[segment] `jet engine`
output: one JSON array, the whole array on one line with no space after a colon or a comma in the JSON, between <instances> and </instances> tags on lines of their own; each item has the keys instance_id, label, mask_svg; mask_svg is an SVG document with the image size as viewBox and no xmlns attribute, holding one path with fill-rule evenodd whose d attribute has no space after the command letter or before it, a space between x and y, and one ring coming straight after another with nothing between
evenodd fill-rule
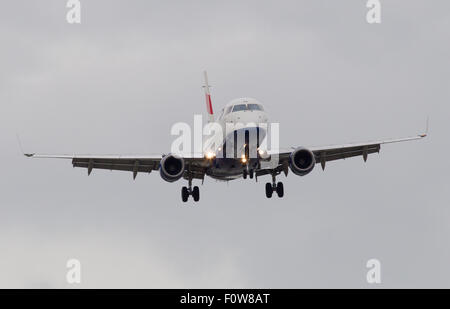
<instances>
[{"instance_id":1,"label":"jet engine","mask_svg":"<svg viewBox=\"0 0 450 309\"><path fill-rule=\"evenodd\" d=\"M179 180L183 175L185 168L185 163L183 158L175 155L170 154L163 157L160 163L160 174L163 179L168 182L173 182Z\"/></svg>"},{"instance_id":2,"label":"jet engine","mask_svg":"<svg viewBox=\"0 0 450 309\"><path fill-rule=\"evenodd\" d=\"M314 154L309 150L303 147L299 147L293 151L290 155L289 165L293 173L299 176L304 176L312 171L316 163Z\"/></svg>"}]
</instances>

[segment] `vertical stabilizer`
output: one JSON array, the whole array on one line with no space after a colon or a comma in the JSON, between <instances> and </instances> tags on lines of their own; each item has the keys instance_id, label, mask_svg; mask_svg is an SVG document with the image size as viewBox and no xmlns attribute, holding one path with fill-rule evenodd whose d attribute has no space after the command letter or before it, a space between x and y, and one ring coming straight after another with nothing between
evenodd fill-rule
<instances>
[{"instance_id":1,"label":"vertical stabilizer","mask_svg":"<svg viewBox=\"0 0 450 309\"><path fill-rule=\"evenodd\" d=\"M212 105L210 90L210 86L208 80L207 72L205 70L204 73L205 84L203 87L205 91L206 106L208 117L208 122L214 122L214 117Z\"/></svg>"}]
</instances>

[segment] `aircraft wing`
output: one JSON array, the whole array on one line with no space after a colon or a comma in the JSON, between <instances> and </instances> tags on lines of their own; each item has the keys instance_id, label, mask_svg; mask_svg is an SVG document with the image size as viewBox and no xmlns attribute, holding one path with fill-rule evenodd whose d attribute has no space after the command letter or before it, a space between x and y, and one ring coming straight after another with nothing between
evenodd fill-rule
<instances>
[{"instance_id":1,"label":"aircraft wing","mask_svg":"<svg viewBox=\"0 0 450 309\"><path fill-rule=\"evenodd\" d=\"M373 141L361 143L354 143L339 145L326 146L316 147L311 147L307 149L311 150L314 154L316 159L316 163L321 163L323 169L325 165L325 162L349 158L351 157L362 156L366 162L368 154L375 153L379 153L382 144L386 144L393 143L409 141L422 139L427 136L424 134L415 136L395 139L390 139Z\"/></svg>"},{"instance_id":2,"label":"aircraft wing","mask_svg":"<svg viewBox=\"0 0 450 309\"><path fill-rule=\"evenodd\" d=\"M73 167L87 168L89 176L93 169L117 170L122 171L128 171L133 172L133 178L136 178L138 173L149 173L159 168L162 155L75 155L77 154L68 155L36 154L23 154L27 157L36 158L46 158L67 159L71 160ZM204 158L190 157L184 157L186 164L186 168L192 171L194 178L198 178L202 179L204 175Z\"/></svg>"},{"instance_id":3,"label":"aircraft wing","mask_svg":"<svg viewBox=\"0 0 450 309\"><path fill-rule=\"evenodd\" d=\"M394 139L379 140L360 143L353 143L327 146L305 147L314 153L316 163L320 163L324 170L326 162L360 156L366 161L369 154L374 153L379 153L381 145L385 144L409 141L415 140L419 140L426 137L427 133L414 136ZM258 177L259 176L272 173L274 171L278 173L284 172L286 175L288 172L289 158L291 154L297 147L292 147L292 148L280 151L277 153L271 153L272 156L278 154L278 163L274 166L267 166L256 172Z\"/></svg>"}]
</instances>

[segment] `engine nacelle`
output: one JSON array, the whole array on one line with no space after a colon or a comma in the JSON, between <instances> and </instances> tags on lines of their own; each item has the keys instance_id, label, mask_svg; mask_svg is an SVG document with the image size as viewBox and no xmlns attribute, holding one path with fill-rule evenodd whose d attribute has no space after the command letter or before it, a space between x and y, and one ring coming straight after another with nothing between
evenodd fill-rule
<instances>
[{"instance_id":1,"label":"engine nacelle","mask_svg":"<svg viewBox=\"0 0 450 309\"><path fill-rule=\"evenodd\" d=\"M293 173L299 176L304 176L312 171L316 163L314 154L309 150L303 147L299 147L293 151L290 155L289 165Z\"/></svg>"},{"instance_id":2,"label":"engine nacelle","mask_svg":"<svg viewBox=\"0 0 450 309\"><path fill-rule=\"evenodd\" d=\"M179 180L183 175L185 168L185 163L183 158L175 155L170 154L163 157L160 163L160 174L163 179L168 182L173 182Z\"/></svg>"}]
</instances>

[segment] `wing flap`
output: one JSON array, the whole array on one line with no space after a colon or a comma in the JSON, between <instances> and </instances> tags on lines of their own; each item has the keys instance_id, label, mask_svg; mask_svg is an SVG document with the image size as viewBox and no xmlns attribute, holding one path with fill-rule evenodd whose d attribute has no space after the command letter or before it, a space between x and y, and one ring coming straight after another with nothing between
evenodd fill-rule
<instances>
[{"instance_id":1,"label":"wing flap","mask_svg":"<svg viewBox=\"0 0 450 309\"><path fill-rule=\"evenodd\" d=\"M163 156L159 155L68 155L38 154L24 154L28 157L37 158L48 158L71 159L73 167L86 168L88 171L88 175L90 175L93 169L113 170L133 172L133 178L136 178L138 173L150 173L154 170L158 170ZM210 161L200 157L190 154L186 155L182 155L186 163L186 170L191 176L193 178L203 179L207 169L210 164Z\"/></svg>"},{"instance_id":2,"label":"wing flap","mask_svg":"<svg viewBox=\"0 0 450 309\"><path fill-rule=\"evenodd\" d=\"M85 168L113 170L127 171L140 172L144 172L149 173L153 170L157 170L159 166L159 162L155 160L140 160L118 159L97 159L91 158L83 159L73 158L72 163L73 167L78 167Z\"/></svg>"},{"instance_id":3,"label":"wing flap","mask_svg":"<svg viewBox=\"0 0 450 309\"><path fill-rule=\"evenodd\" d=\"M325 162L354 157L359 156L363 156L366 158L367 155L373 153L378 153L380 150L380 144L376 144L374 145L369 145L353 147L342 148L323 150L317 150L313 152L316 157L316 162L319 163L325 161Z\"/></svg>"},{"instance_id":4,"label":"wing flap","mask_svg":"<svg viewBox=\"0 0 450 309\"><path fill-rule=\"evenodd\" d=\"M425 138L427 133L414 136L395 139L389 139L359 143L354 143L338 145L311 147L305 147L313 152L317 163L320 163L324 170L326 162L360 156L366 161L369 154L375 153L379 153L382 144L386 144L418 140ZM290 155L297 147L291 147L290 149L286 149L278 152L271 152L271 155L278 155L278 163L274 166L267 166L258 170L256 176L260 176L273 173L279 174L283 169L283 165L289 162Z\"/></svg>"}]
</instances>

